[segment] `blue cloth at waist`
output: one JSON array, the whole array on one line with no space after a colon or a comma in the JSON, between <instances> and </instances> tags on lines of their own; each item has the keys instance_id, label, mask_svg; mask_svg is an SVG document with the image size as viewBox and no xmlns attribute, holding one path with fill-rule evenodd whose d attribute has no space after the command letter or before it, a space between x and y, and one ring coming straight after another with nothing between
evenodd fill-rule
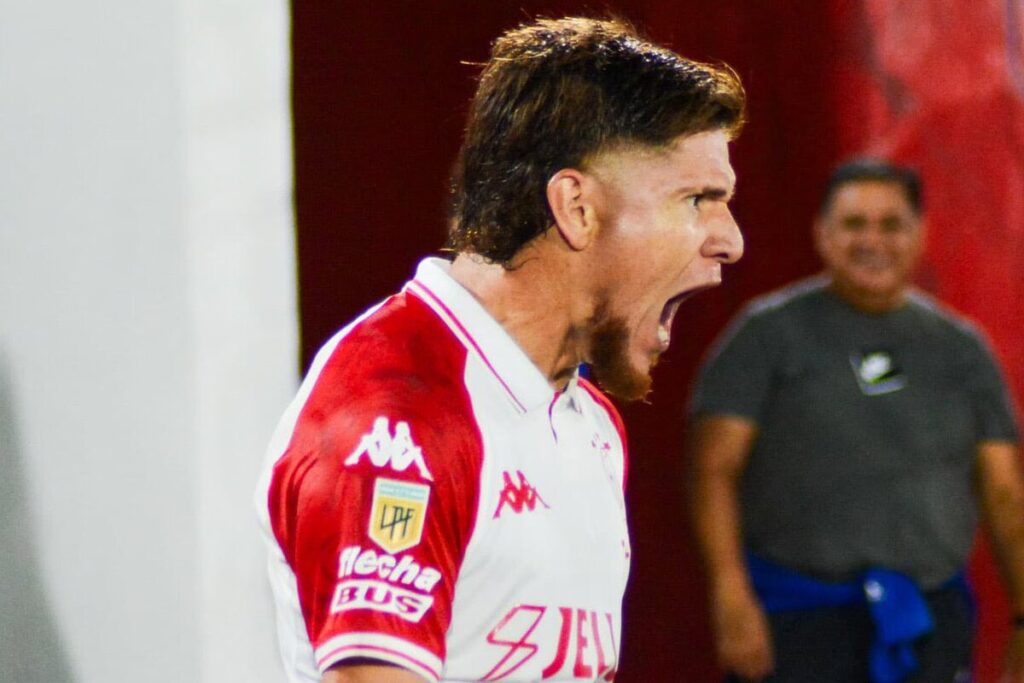
<instances>
[{"instance_id":1,"label":"blue cloth at waist","mask_svg":"<svg viewBox=\"0 0 1024 683\"><path fill-rule=\"evenodd\" d=\"M876 629L870 652L870 680L874 683L899 683L916 670L918 665L913 650L914 641L932 631L934 626L925 598L913 579L899 572L883 569L870 569L857 578L848 582L823 582L747 552L746 559L753 586L766 611L770 613L867 604ZM965 575L961 571L943 587L959 586L967 590Z\"/></svg>"}]
</instances>

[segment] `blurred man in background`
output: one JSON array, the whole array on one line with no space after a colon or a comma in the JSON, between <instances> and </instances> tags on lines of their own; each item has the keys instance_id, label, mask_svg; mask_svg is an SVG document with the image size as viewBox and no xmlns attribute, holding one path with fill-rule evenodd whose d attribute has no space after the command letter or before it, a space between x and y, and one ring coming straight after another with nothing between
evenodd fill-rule
<instances>
[{"instance_id":1,"label":"blurred man in background","mask_svg":"<svg viewBox=\"0 0 1024 683\"><path fill-rule=\"evenodd\" d=\"M864 159L837 168L828 183L813 233L827 273L752 301L726 331L704 365L692 400L691 505L699 545L708 574L713 628L721 667L739 680L822 683L912 681L933 682L969 681L974 616L963 573L979 513L1001 569L1015 621L1006 661L1007 680L1024 681L1024 497L1014 415L997 363L975 327L910 287L912 273L923 248L921 183L913 170Z\"/></svg>"}]
</instances>

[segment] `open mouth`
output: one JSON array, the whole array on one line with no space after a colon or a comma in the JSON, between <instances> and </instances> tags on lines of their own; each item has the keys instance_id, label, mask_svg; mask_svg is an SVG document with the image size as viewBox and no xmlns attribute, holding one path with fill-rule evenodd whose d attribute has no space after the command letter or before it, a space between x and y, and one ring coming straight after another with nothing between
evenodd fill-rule
<instances>
[{"instance_id":1,"label":"open mouth","mask_svg":"<svg viewBox=\"0 0 1024 683\"><path fill-rule=\"evenodd\" d=\"M719 283L713 282L707 284L692 288L679 293L667 300L664 306L660 317L658 329L658 339L664 352L670 344L672 322L679 307L686 300L699 293L712 288Z\"/></svg>"}]
</instances>

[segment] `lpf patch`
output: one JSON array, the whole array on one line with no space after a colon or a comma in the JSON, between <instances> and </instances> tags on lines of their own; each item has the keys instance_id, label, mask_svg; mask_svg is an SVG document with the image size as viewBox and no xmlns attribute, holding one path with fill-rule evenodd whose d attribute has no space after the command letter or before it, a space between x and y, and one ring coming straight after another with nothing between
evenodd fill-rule
<instances>
[{"instance_id":1,"label":"lpf patch","mask_svg":"<svg viewBox=\"0 0 1024 683\"><path fill-rule=\"evenodd\" d=\"M371 515L368 532L370 538L379 546L389 553L394 554L417 545L421 541L430 490L430 486L382 478L375 481Z\"/></svg>"},{"instance_id":2,"label":"lpf patch","mask_svg":"<svg viewBox=\"0 0 1024 683\"><path fill-rule=\"evenodd\" d=\"M876 350L850 354L850 362L855 376L862 393L870 396L890 393L903 389L907 383L906 377L893 358L892 354L885 350Z\"/></svg>"}]
</instances>

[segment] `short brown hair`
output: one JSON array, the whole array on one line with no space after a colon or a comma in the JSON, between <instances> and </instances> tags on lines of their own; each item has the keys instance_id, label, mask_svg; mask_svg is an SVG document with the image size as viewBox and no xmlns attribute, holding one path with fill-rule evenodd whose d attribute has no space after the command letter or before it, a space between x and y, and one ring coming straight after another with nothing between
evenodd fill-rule
<instances>
[{"instance_id":1,"label":"short brown hair","mask_svg":"<svg viewBox=\"0 0 1024 683\"><path fill-rule=\"evenodd\" d=\"M920 216L923 210L923 195L921 177L915 169L897 165L886 160L870 158L858 158L844 162L833 170L827 181L819 209L820 214L827 213L836 194L845 184L856 182L877 182L894 183L901 187L914 214Z\"/></svg>"},{"instance_id":2,"label":"short brown hair","mask_svg":"<svg viewBox=\"0 0 1024 683\"><path fill-rule=\"evenodd\" d=\"M492 262L506 264L529 241L546 231L554 222L546 197L546 185L551 176L562 168L580 167L593 155L622 143L659 147L682 135L722 129L735 138L744 123L745 97L739 78L730 68L691 61L643 39L632 26L618 19L606 20L575 18L543 19L502 34L494 43L471 104L464 139L452 176L448 249L475 253Z\"/></svg>"}]
</instances>

